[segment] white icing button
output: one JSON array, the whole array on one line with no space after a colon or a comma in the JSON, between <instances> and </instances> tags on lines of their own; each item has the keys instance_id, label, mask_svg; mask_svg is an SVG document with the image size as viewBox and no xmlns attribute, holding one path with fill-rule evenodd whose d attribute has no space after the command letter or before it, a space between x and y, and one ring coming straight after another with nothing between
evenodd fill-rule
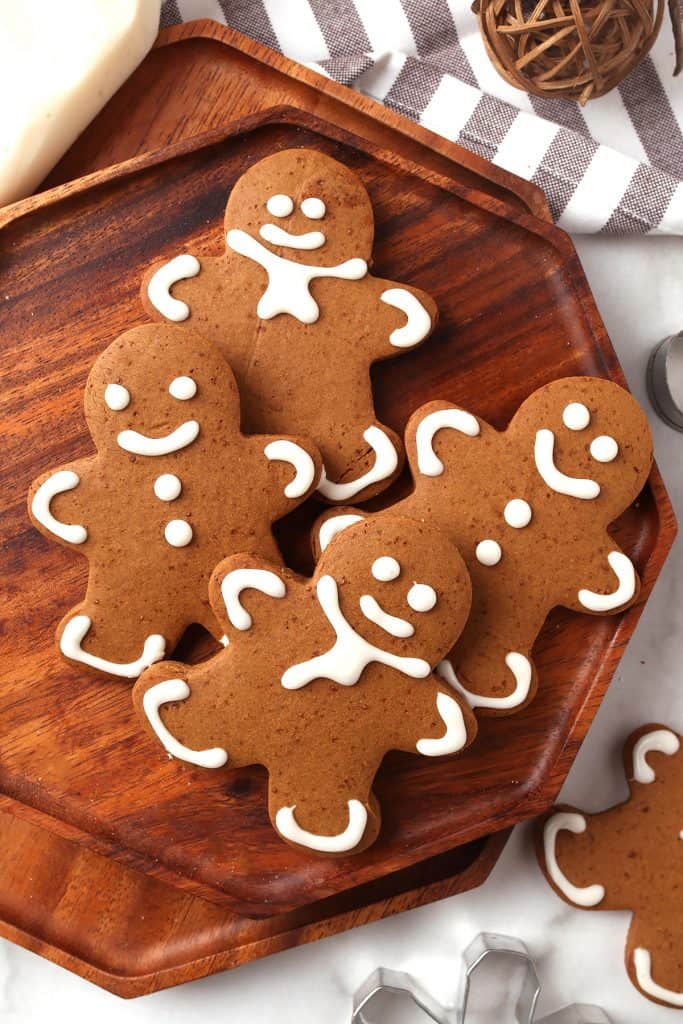
<instances>
[{"instance_id":1,"label":"white icing button","mask_svg":"<svg viewBox=\"0 0 683 1024\"><path fill-rule=\"evenodd\" d=\"M195 381L189 376L181 376L174 379L169 386L169 392L171 396L178 400L188 400L194 397L197 392L197 386Z\"/></svg>"},{"instance_id":2,"label":"white icing button","mask_svg":"<svg viewBox=\"0 0 683 1024\"><path fill-rule=\"evenodd\" d=\"M294 204L292 200L289 196L282 194L277 194L270 197L266 204L266 208L271 215L278 217L286 217L290 215L294 208Z\"/></svg>"},{"instance_id":3,"label":"white icing button","mask_svg":"<svg viewBox=\"0 0 683 1024\"><path fill-rule=\"evenodd\" d=\"M400 564L395 558L388 556L381 556L373 563L371 571L374 578L379 581L386 582L396 579L400 574L401 569Z\"/></svg>"},{"instance_id":4,"label":"white icing button","mask_svg":"<svg viewBox=\"0 0 683 1024\"><path fill-rule=\"evenodd\" d=\"M619 450L619 446L615 439L608 435L602 435L597 437L591 442L590 449L590 455L597 461L601 463L607 463L612 461L617 457Z\"/></svg>"},{"instance_id":5,"label":"white icing button","mask_svg":"<svg viewBox=\"0 0 683 1024\"><path fill-rule=\"evenodd\" d=\"M173 501L179 496L182 490L181 480L176 476L172 474L162 474L154 481L154 492L157 498L163 501Z\"/></svg>"},{"instance_id":6,"label":"white icing button","mask_svg":"<svg viewBox=\"0 0 683 1024\"><path fill-rule=\"evenodd\" d=\"M170 521L165 528L164 535L166 540L171 546L179 548L186 546L191 542L193 535L192 527L184 520L176 519Z\"/></svg>"},{"instance_id":7,"label":"white icing button","mask_svg":"<svg viewBox=\"0 0 683 1024\"><path fill-rule=\"evenodd\" d=\"M113 411L120 411L126 408L130 402L130 394L127 388L119 384L114 383L106 386L104 399L107 406Z\"/></svg>"},{"instance_id":8,"label":"white icing button","mask_svg":"<svg viewBox=\"0 0 683 1024\"><path fill-rule=\"evenodd\" d=\"M476 559L483 565L488 566L494 566L500 562L502 555L502 550L500 545L495 540L489 539L485 539L478 543L475 550Z\"/></svg>"},{"instance_id":9,"label":"white icing button","mask_svg":"<svg viewBox=\"0 0 683 1024\"><path fill-rule=\"evenodd\" d=\"M532 511L530 505L523 499L512 499L505 507L503 515L505 520L508 525L516 529L520 529L526 527L532 519Z\"/></svg>"},{"instance_id":10,"label":"white icing button","mask_svg":"<svg viewBox=\"0 0 683 1024\"><path fill-rule=\"evenodd\" d=\"M326 210L325 204L320 198L310 197L301 202L301 210L306 217L310 219L321 219L325 216Z\"/></svg>"},{"instance_id":11,"label":"white icing button","mask_svg":"<svg viewBox=\"0 0 683 1024\"><path fill-rule=\"evenodd\" d=\"M435 590L429 585L420 583L414 583L410 589L407 596L407 603L415 612L426 612L432 609L437 603L437 595Z\"/></svg>"},{"instance_id":12,"label":"white icing button","mask_svg":"<svg viewBox=\"0 0 683 1024\"><path fill-rule=\"evenodd\" d=\"M567 405L563 412L563 421L566 428L576 431L584 430L590 423L590 412L586 406L581 403L575 402Z\"/></svg>"}]
</instances>

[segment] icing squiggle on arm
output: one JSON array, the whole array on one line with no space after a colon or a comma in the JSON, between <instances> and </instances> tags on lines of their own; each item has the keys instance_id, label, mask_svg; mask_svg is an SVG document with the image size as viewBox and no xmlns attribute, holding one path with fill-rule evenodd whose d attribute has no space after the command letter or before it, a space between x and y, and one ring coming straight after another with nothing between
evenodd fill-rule
<instances>
[{"instance_id":1,"label":"icing squiggle on arm","mask_svg":"<svg viewBox=\"0 0 683 1024\"><path fill-rule=\"evenodd\" d=\"M60 640L60 651L68 658L105 673L125 678L135 678L151 665L164 657L166 644L163 636L159 634L151 634L144 642L142 655L136 660L128 663L114 662L100 657L83 650L81 644L92 625L91 617L83 614L78 614L68 621L63 630Z\"/></svg>"},{"instance_id":2,"label":"icing squiggle on arm","mask_svg":"<svg viewBox=\"0 0 683 1024\"><path fill-rule=\"evenodd\" d=\"M652 977L652 960L650 952L642 947L634 948L633 961L637 981L640 988L650 996L675 1008L683 1008L683 993L666 988L654 981Z\"/></svg>"},{"instance_id":3,"label":"icing squiggle on arm","mask_svg":"<svg viewBox=\"0 0 683 1024\"><path fill-rule=\"evenodd\" d=\"M534 455L536 467L541 477L548 487L557 493L585 500L591 500L598 497L601 489L599 483L591 479L570 477L561 472L554 463L554 452L555 436L551 430L545 428L538 431L536 435L534 450Z\"/></svg>"},{"instance_id":4,"label":"icing squiggle on arm","mask_svg":"<svg viewBox=\"0 0 683 1024\"><path fill-rule=\"evenodd\" d=\"M327 519L321 524L318 537L321 552L325 551L336 535L352 525L359 522L363 521L363 517L355 514L343 514Z\"/></svg>"},{"instance_id":5,"label":"icing squiggle on arm","mask_svg":"<svg viewBox=\"0 0 683 1024\"><path fill-rule=\"evenodd\" d=\"M545 860L548 873L551 879L558 888L572 903L582 907L593 907L600 903L605 897L605 888L600 884L595 884L585 887L577 887L566 877L559 866L556 855L556 841L559 831L567 830L575 834L582 834L586 828L586 821L582 814L567 812L558 812L547 820L544 828L543 839Z\"/></svg>"},{"instance_id":6,"label":"icing squiggle on arm","mask_svg":"<svg viewBox=\"0 0 683 1024\"><path fill-rule=\"evenodd\" d=\"M237 629L243 631L250 629L253 623L252 617L243 607L240 600L240 595L244 589L253 589L273 598L283 598L287 590L284 581L273 571L251 568L244 568L234 570L226 575L221 584L221 591L230 623Z\"/></svg>"},{"instance_id":7,"label":"icing squiggle on arm","mask_svg":"<svg viewBox=\"0 0 683 1024\"><path fill-rule=\"evenodd\" d=\"M186 746L174 737L162 721L159 710L164 704L185 700L191 695L190 687L183 679L169 679L152 686L143 696L143 710L157 737L170 755L186 762L208 769L218 769L228 762L228 755L225 749L219 747L200 750L195 750Z\"/></svg>"},{"instance_id":8,"label":"icing squiggle on arm","mask_svg":"<svg viewBox=\"0 0 683 1024\"><path fill-rule=\"evenodd\" d=\"M624 553L617 551L608 553L607 559L618 580L618 588L610 594L602 594L586 589L581 589L578 593L578 599L581 605L591 612L607 612L618 608L630 601L634 596L636 589L636 575L632 562Z\"/></svg>"},{"instance_id":9,"label":"icing squiggle on arm","mask_svg":"<svg viewBox=\"0 0 683 1024\"><path fill-rule=\"evenodd\" d=\"M56 495L76 488L80 483L80 478L75 472L68 470L61 470L56 472L40 485L33 497L31 505L32 514L37 521L54 535L69 543L76 544L82 544L87 540L88 532L84 526L77 524L66 524L59 521L51 514L50 507L51 501Z\"/></svg>"},{"instance_id":10,"label":"icing squiggle on arm","mask_svg":"<svg viewBox=\"0 0 683 1024\"><path fill-rule=\"evenodd\" d=\"M296 805L279 808L275 818L275 826L282 836L294 843L324 853L341 853L354 849L363 838L367 822L367 812L363 804L355 798L348 801L349 823L342 833L328 836L316 834L303 829L297 822L295 816Z\"/></svg>"},{"instance_id":11,"label":"icing squiggle on arm","mask_svg":"<svg viewBox=\"0 0 683 1024\"><path fill-rule=\"evenodd\" d=\"M447 428L456 430L470 437L477 437L480 433L480 425L475 417L461 409L443 409L428 414L420 423L417 428L415 438L419 473L426 476L441 476L444 471L444 465L433 450L433 440L435 435L439 430Z\"/></svg>"},{"instance_id":12,"label":"icing squiggle on arm","mask_svg":"<svg viewBox=\"0 0 683 1024\"><path fill-rule=\"evenodd\" d=\"M157 270L149 281L147 292L149 300L154 307L164 318L173 322L182 322L190 316L190 308L184 301L174 298L170 293L170 288L179 281L197 276L200 271L200 261L191 254L182 254L172 259Z\"/></svg>"},{"instance_id":13,"label":"icing squiggle on arm","mask_svg":"<svg viewBox=\"0 0 683 1024\"><path fill-rule=\"evenodd\" d=\"M420 739L416 745L417 752L425 756L441 756L455 753L463 748L467 741L467 732L462 711L458 703L446 694L439 692L436 699L437 709L446 726L446 733L442 737L434 739L430 738Z\"/></svg>"},{"instance_id":14,"label":"icing squiggle on arm","mask_svg":"<svg viewBox=\"0 0 683 1024\"><path fill-rule=\"evenodd\" d=\"M372 484L386 479L393 474L398 465L398 456L395 448L390 438L378 427L373 425L364 430L363 438L373 448L375 455L375 462L372 468L356 479L343 483L338 483L328 480L324 472L317 490L330 501L347 501Z\"/></svg>"},{"instance_id":15,"label":"icing squiggle on arm","mask_svg":"<svg viewBox=\"0 0 683 1024\"><path fill-rule=\"evenodd\" d=\"M389 340L391 345L398 348L409 348L419 343L428 335L432 325L432 320L426 309L412 293L403 288L392 288L383 292L380 297L381 301L398 309L406 315L407 321L403 326L392 331Z\"/></svg>"},{"instance_id":16,"label":"icing squiggle on arm","mask_svg":"<svg viewBox=\"0 0 683 1024\"><path fill-rule=\"evenodd\" d=\"M422 659L399 656L376 647L361 637L345 619L340 609L337 583L331 575L324 575L318 580L316 591L321 607L336 635L335 644L323 654L288 668L281 677L282 686L287 689L298 689L319 678L325 678L346 686L353 685L358 682L365 667L374 661L396 669L414 678L425 678L432 672L429 663Z\"/></svg>"},{"instance_id":17,"label":"icing squiggle on arm","mask_svg":"<svg viewBox=\"0 0 683 1024\"><path fill-rule=\"evenodd\" d=\"M680 750L680 742L678 738L672 731L665 729L659 729L643 735L635 742L633 749L633 780L642 784L650 784L654 782L656 777L654 769L647 762L647 754L654 751L671 756L675 755Z\"/></svg>"},{"instance_id":18,"label":"icing squiggle on arm","mask_svg":"<svg viewBox=\"0 0 683 1024\"><path fill-rule=\"evenodd\" d=\"M290 463L295 468L295 477L284 487L284 495L289 498L297 498L302 496L312 485L315 475L315 465L310 455L302 448L291 440L279 439L269 443L264 450L265 457L271 461L282 461Z\"/></svg>"},{"instance_id":19,"label":"icing squiggle on arm","mask_svg":"<svg viewBox=\"0 0 683 1024\"><path fill-rule=\"evenodd\" d=\"M437 674L462 695L472 709L481 708L499 710L509 710L517 707L524 703L528 696L531 684L532 676L531 664L525 656L517 652L509 652L505 657L506 665L513 675L515 680L515 689L509 694L502 697L489 697L471 692L462 685L457 677L450 661L445 659L436 667Z\"/></svg>"}]
</instances>

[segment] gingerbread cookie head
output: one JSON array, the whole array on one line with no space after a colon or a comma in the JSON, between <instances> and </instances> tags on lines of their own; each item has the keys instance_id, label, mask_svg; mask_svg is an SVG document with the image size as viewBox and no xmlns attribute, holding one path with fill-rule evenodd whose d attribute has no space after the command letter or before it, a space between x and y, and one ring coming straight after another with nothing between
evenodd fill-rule
<instances>
[{"instance_id":1,"label":"gingerbread cookie head","mask_svg":"<svg viewBox=\"0 0 683 1024\"><path fill-rule=\"evenodd\" d=\"M425 525L396 518L358 523L332 542L310 580L245 555L228 558L215 569L210 586L211 603L228 639L228 646L211 659L194 667L172 662L154 666L138 681L133 698L155 736L173 756L205 769L261 763L269 772L269 813L276 830L288 843L321 853L338 854L364 849L377 837L381 813L371 787L385 752L394 748L430 757L458 753L475 737L476 723L468 707L431 673L434 666L465 623L470 601L469 577L456 549L441 535Z\"/></svg>"},{"instance_id":2,"label":"gingerbread cookie head","mask_svg":"<svg viewBox=\"0 0 683 1024\"><path fill-rule=\"evenodd\" d=\"M212 430L218 418L228 434L239 430L239 398L234 378L218 350L190 331L160 325L134 328L117 338L97 359L89 375L85 391L85 412L89 428L99 450L120 457L165 455L188 448L209 424Z\"/></svg>"},{"instance_id":3,"label":"gingerbread cookie head","mask_svg":"<svg viewBox=\"0 0 683 1024\"><path fill-rule=\"evenodd\" d=\"M644 411L629 392L610 381L599 378L572 377L560 379L540 389L524 402L514 417L506 433L532 454L536 473L552 493L575 499L574 512L589 510L592 516L597 506L605 523L617 517L635 498L645 484L652 462L652 440Z\"/></svg>"},{"instance_id":4,"label":"gingerbread cookie head","mask_svg":"<svg viewBox=\"0 0 683 1024\"><path fill-rule=\"evenodd\" d=\"M322 152L306 149L279 151L255 164L237 181L226 207L225 229L228 236L232 232L244 233L274 254L292 262L330 268L353 258L366 263L370 260L374 235L373 211L367 192L356 175L343 165ZM349 231L349 220L354 228Z\"/></svg>"},{"instance_id":5,"label":"gingerbread cookie head","mask_svg":"<svg viewBox=\"0 0 683 1024\"><path fill-rule=\"evenodd\" d=\"M625 744L624 765L631 797L624 803L598 814L585 814L569 807L557 808L541 822L537 831L538 856L542 869L558 895L577 908L603 910L632 910L633 917L626 944L625 962L630 979L644 996L663 1005L683 1009L683 749L680 736L667 727L652 724L636 731Z\"/></svg>"}]
</instances>

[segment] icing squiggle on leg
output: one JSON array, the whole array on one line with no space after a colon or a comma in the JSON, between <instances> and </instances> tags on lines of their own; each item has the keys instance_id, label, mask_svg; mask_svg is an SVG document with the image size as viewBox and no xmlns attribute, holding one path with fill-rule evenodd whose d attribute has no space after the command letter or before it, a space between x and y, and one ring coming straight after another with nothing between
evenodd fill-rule
<instances>
[{"instance_id":1,"label":"icing squiggle on leg","mask_svg":"<svg viewBox=\"0 0 683 1024\"><path fill-rule=\"evenodd\" d=\"M68 621L63 630L60 640L60 650L69 659L80 662L97 670L113 675L126 678L135 678L151 665L164 657L166 644L164 637L159 634L152 634L145 640L141 656L133 662L125 663L110 661L83 650L81 644L92 625L91 617L80 613Z\"/></svg>"},{"instance_id":2,"label":"icing squiggle on leg","mask_svg":"<svg viewBox=\"0 0 683 1024\"><path fill-rule=\"evenodd\" d=\"M328 500L340 502L347 501L372 484L385 480L394 473L398 465L398 455L392 441L379 427L372 425L366 429L363 435L364 440L371 446L375 454L375 461L373 467L364 474L354 480L343 483L338 483L328 480L323 470L323 476L317 490Z\"/></svg>"},{"instance_id":3,"label":"icing squiggle on leg","mask_svg":"<svg viewBox=\"0 0 683 1024\"><path fill-rule=\"evenodd\" d=\"M531 664L525 656L517 652L509 652L505 657L505 663L515 678L515 689L509 694L499 698L495 697L488 697L471 692L460 683L450 661L445 659L438 665L436 670L438 675L463 696L471 708L479 708L503 710L509 710L517 707L524 703L528 696L531 684L532 674Z\"/></svg>"},{"instance_id":4,"label":"icing squiggle on leg","mask_svg":"<svg viewBox=\"0 0 683 1024\"><path fill-rule=\"evenodd\" d=\"M683 1008L683 993L668 989L655 982L652 976L652 960L650 952L642 947L634 949L633 961L636 977L639 987L650 996L673 1007Z\"/></svg>"},{"instance_id":5,"label":"icing squiggle on leg","mask_svg":"<svg viewBox=\"0 0 683 1024\"><path fill-rule=\"evenodd\" d=\"M176 739L163 723L159 713L159 708L165 704L186 700L190 695L190 687L183 679L169 679L152 686L143 696L143 710L153 730L168 753L174 757L203 768L214 769L222 767L228 760L228 753L220 747L195 750L186 746Z\"/></svg>"},{"instance_id":6,"label":"icing squiggle on leg","mask_svg":"<svg viewBox=\"0 0 683 1024\"><path fill-rule=\"evenodd\" d=\"M558 812L546 821L543 834L544 852L547 871L552 881L571 902L582 907L593 907L600 903L605 897L605 888L600 884L595 884L585 887L579 887L570 882L559 866L556 855L556 839L559 832L565 830L569 831L575 834L582 834L586 828L586 821L582 814L568 812Z\"/></svg>"},{"instance_id":7,"label":"icing squiggle on leg","mask_svg":"<svg viewBox=\"0 0 683 1024\"><path fill-rule=\"evenodd\" d=\"M282 836L294 843L324 853L340 853L352 850L360 843L365 832L367 821L367 812L365 807L358 799L348 800L349 822L344 832L329 836L316 834L303 829L297 822L295 816L296 805L279 808L275 818L275 826Z\"/></svg>"}]
</instances>

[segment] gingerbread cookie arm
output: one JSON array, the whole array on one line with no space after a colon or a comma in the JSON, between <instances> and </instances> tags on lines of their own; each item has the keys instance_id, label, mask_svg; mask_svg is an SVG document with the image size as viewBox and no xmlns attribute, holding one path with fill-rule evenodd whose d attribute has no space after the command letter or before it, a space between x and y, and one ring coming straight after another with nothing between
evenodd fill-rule
<instances>
[{"instance_id":1,"label":"gingerbread cookie arm","mask_svg":"<svg viewBox=\"0 0 683 1024\"><path fill-rule=\"evenodd\" d=\"M203 267L199 259L190 253L182 253L169 260L157 263L149 270L143 279L141 290L141 295L144 308L155 319L175 323L185 322L191 316L191 307L188 301L178 295L176 289L180 282L196 277Z\"/></svg>"},{"instance_id":2,"label":"gingerbread cookie arm","mask_svg":"<svg viewBox=\"0 0 683 1024\"><path fill-rule=\"evenodd\" d=\"M32 484L28 497L29 516L34 526L47 537L67 547L83 551L89 535L87 523L88 490L87 481L93 459L83 459L44 474Z\"/></svg>"},{"instance_id":3,"label":"gingerbread cookie arm","mask_svg":"<svg viewBox=\"0 0 683 1024\"><path fill-rule=\"evenodd\" d=\"M543 820L541 827L536 833L537 853L541 867L553 888L565 901L584 909L592 908L615 909L606 903L606 863L603 849L594 842L590 833L591 817L571 807L559 805Z\"/></svg>"},{"instance_id":4,"label":"gingerbread cookie arm","mask_svg":"<svg viewBox=\"0 0 683 1024\"><path fill-rule=\"evenodd\" d=\"M640 588L640 581L632 561L609 536L605 535L600 552L582 574L579 586L567 594L562 604L572 610L590 614L615 614L629 608L637 599Z\"/></svg>"},{"instance_id":5,"label":"gingerbread cookie arm","mask_svg":"<svg viewBox=\"0 0 683 1024\"><path fill-rule=\"evenodd\" d=\"M267 496L267 507L272 510L273 518L279 518L299 505L314 491L320 480L323 472L322 460L317 449L309 441L296 437L272 437L260 435L250 439L255 451Z\"/></svg>"},{"instance_id":6,"label":"gingerbread cookie arm","mask_svg":"<svg viewBox=\"0 0 683 1024\"><path fill-rule=\"evenodd\" d=\"M487 431L492 429L483 424L472 414L450 403L435 401L420 407L411 417L406 428L406 449L413 474L417 484L420 477L440 477L448 470L447 462L454 461L459 446L476 444L482 433L482 425Z\"/></svg>"},{"instance_id":7,"label":"gingerbread cookie arm","mask_svg":"<svg viewBox=\"0 0 683 1024\"><path fill-rule=\"evenodd\" d=\"M231 556L223 560L212 573L209 585L209 597L212 608L227 637L234 636L235 632L246 633L261 621L263 612L274 602L281 600L297 586L304 584L295 574L266 561L246 554Z\"/></svg>"},{"instance_id":8,"label":"gingerbread cookie arm","mask_svg":"<svg viewBox=\"0 0 683 1024\"><path fill-rule=\"evenodd\" d=\"M414 287L376 278L370 278L368 283L372 286L378 305L378 323L387 330L378 331L372 359L380 359L398 355L403 351L417 347L425 341L435 328L438 318L438 310L435 302L428 294Z\"/></svg>"}]
</instances>

